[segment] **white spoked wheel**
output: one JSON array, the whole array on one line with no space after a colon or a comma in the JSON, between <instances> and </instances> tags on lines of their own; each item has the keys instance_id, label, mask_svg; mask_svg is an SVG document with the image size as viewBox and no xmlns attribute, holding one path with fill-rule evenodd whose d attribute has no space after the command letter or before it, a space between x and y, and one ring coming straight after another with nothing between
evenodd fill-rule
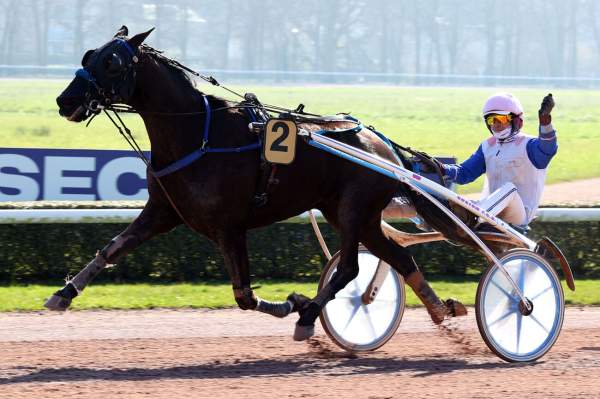
<instances>
[{"instance_id":1,"label":"white spoked wheel","mask_svg":"<svg viewBox=\"0 0 600 399\"><path fill-rule=\"evenodd\" d=\"M385 264L388 270L372 302L368 304L363 303L362 297L377 271L379 260L366 249L361 246L358 254L359 272L358 276L343 289L337 293L335 299L329 302L321 312L320 319L326 333L337 345L346 350L354 352L375 350L387 342L395 333L401 321L405 305L405 297L404 280L395 270ZM331 279L337 268L339 261L339 251L332 258L325 267L321 275L319 290Z\"/></svg>"},{"instance_id":2,"label":"white spoked wheel","mask_svg":"<svg viewBox=\"0 0 600 399\"><path fill-rule=\"evenodd\" d=\"M533 308L528 310L503 272L495 265L491 265L484 273L479 284L476 297L476 317L479 330L488 347L501 358L510 362L524 362L533 361L540 358L553 346L561 331L564 313L564 297L559 278L550 264L542 257L531 251L523 249L510 250L499 259Z\"/></svg>"}]
</instances>

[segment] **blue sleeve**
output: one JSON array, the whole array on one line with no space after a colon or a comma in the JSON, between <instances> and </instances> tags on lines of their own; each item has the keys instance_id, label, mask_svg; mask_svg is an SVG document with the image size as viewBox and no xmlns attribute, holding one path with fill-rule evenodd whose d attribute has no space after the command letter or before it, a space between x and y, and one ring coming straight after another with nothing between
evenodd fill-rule
<instances>
[{"instance_id":1,"label":"blue sleeve","mask_svg":"<svg viewBox=\"0 0 600 399\"><path fill-rule=\"evenodd\" d=\"M555 130L545 133L540 130L540 134L538 138L530 139L526 146L528 158L537 169L545 169L548 165L550 161L556 153L558 148Z\"/></svg>"},{"instance_id":2,"label":"blue sleeve","mask_svg":"<svg viewBox=\"0 0 600 399\"><path fill-rule=\"evenodd\" d=\"M445 176L450 178L453 181L459 184L464 184L472 182L480 176L486 171L485 160L481 144L475 153L474 153L465 161L459 165L455 164L449 165L443 165Z\"/></svg>"}]
</instances>

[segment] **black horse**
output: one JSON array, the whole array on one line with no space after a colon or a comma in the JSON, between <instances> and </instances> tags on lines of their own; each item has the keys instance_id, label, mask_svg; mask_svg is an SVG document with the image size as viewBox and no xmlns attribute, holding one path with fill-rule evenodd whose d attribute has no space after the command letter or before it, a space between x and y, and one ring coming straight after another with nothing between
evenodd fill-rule
<instances>
[{"instance_id":1,"label":"black horse","mask_svg":"<svg viewBox=\"0 0 600 399\"><path fill-rule=\"evenodd\" d=\"M270 193L266 204L258 207L254 201L261 176L261 156L256 134L249 130L249 117L244 108L220 98L204 94L197 89L182 65L142 43L151 31L127 38L128 30L123 26L111 41L96 49L86 52L75 78L57 99L60 115L76 122L81 122L100 109L117 103L130 105L142 116L151 142L151 160L147 174L149 199L139 217L124 231L108 243L85 268L47 301L46 308L62 311L107 264L111 264L153 236L166 232L183 223L212 240L219 247L232 282L235 299L240 308L258 310L282 317L295 310L300 312L294 339L306 339L312 334L314 323L324 305L358 273L357 251L359 242L398 271L425 305L435 323L440 323L445 317L462 313L463 306L455 302L442 302L430 287L407 250L394 241L389 226L381 224L381 213L395 193L404 188L402 183L317 149L298 139L295 162L277 167L276 178L279 182ZM291 217L313 208L318 209L341 236L341 258L337 271L329 283L311 300L300 295L291 295L285 303L272 303L259 298L252 292L246 244L246 231ZM397 163L394 153L375 132L365 129L355 134L332 133L331 137ZM357 125L348 122L316 120L302 122L299 127L308 131L323 129L344 130ZM415 204L427 221L442 228L444 224L435 222L445 218L433 207L415 197ZM211 153L210 148L230 150ZM194 162L181 164L182 158Z\"/></svg>"}]
</instances>

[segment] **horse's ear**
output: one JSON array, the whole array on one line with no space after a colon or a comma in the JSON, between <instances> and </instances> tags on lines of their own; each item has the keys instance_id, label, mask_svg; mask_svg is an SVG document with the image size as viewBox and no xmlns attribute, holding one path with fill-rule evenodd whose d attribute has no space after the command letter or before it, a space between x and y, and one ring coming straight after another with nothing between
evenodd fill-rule
<instances>
[{"instance_id":1,"label":"horse's ear","mask_svg":"<svg viewBox=\"0 0 600 399\"><path fill-rule=\"evenodd\" d=\"M155 28L152 28L146 32L140 33L134 36L128 40L128 43L134 48L136 48L140 46L148 36Z\"/></svg>"},{"instance_id":2,"label":"horse's ear","mask_svg":"<svg viewBox=\"0 0 600 399\"><path fill-rule=\"evenodd\" d=\"M124 24L117 32L114 36L115 37L126 37L128 34L128 29Z\"/></svg>"}]
</instances>

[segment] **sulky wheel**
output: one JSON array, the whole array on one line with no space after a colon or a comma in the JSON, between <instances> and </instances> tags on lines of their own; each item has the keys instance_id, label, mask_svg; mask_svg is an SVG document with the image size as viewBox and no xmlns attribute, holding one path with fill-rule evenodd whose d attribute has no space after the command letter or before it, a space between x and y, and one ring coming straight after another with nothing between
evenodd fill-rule
<instances>
[{"instance_id":1,"label":"sulky wheel","mask_svg":"<svg viewBox=\"0 0 600 399\"><path fill-rule=\"evenodd\" d=\"M331 300L321 312L320 319L323 327L328 336L339 346L348 351L370 351L379 348L393 336L399 325L403 315L405 304L405 297L404 280L398 273L361 246L358 254L359 270L359 275L336 294L335 299ZM319 284L319 290L330 280L336 270L340 258L338 251L327 264L322 272ZM364 298L369 295L363 295L369 288L379 267L383 268L378 279L381 283L374 282L377 289L371 297L371 302L366 304Z\"/></svg>"},{"instance_id":2,"label":"sulky wheel","mask_svg":"<svg viewBox=\"0 0 600 399\"><path fill-rule=\"evenodd\" d=\"M555 271L547 261L532 251L521 249L507 251L499 260L506 269L532 307L529 311L503 272L495 265L489 266L481 277L476 296L476 317L479 330L488 347L501 358L510 362L524 362L533 361L543 356L553 345L560 334L564 313L564 300L562 287Z\"/></svg>"}]
</instances>

